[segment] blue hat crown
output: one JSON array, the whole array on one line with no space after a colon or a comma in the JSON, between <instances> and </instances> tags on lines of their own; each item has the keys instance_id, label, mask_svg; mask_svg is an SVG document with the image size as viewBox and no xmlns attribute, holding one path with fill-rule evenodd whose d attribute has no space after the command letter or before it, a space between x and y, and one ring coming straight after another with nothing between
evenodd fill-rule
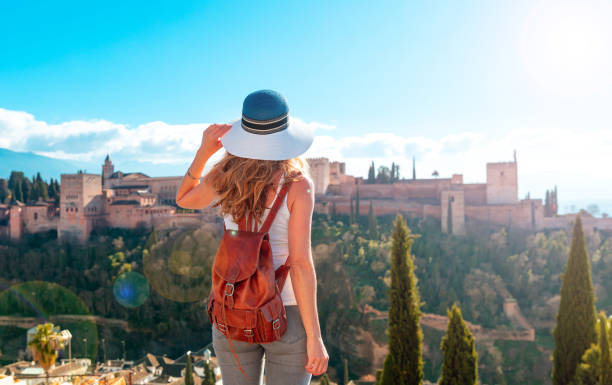
<instances>
[{"instance_id":1,"label":"blue hat crown","mask_svg":"<svg viewBox=\"0 0 612 385\"><path fill-rule=\"evenodd\" d=\"M271 90L261 90L250 93L245 99L243 103L242 116L242 126L247 132L258 134L268 134L284 130L288 127L289 118L288 113L289 109L286 99L278 92Z\"/></svg>"}]
</instances>

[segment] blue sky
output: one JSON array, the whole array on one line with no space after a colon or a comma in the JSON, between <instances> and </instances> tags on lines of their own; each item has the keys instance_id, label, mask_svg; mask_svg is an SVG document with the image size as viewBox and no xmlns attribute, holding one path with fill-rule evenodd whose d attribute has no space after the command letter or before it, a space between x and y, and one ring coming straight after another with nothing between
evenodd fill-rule
<instances>
[{"instance_id":1,"label":"blue sky","mask_svg":"<svg viewBox=\"0 0 612 385\"><path fill-rule=\"evenodd\" d=\"M561 206L569 202L612 204L611 151L612 74L611 37L612 5L603 1L383 1L338 1L168 2L11 2L3 5L0 18L0 147L99 164L108 150L121 171L143 170L154 176L162 168L165 174L182 175L191 159L207 122L226 122L239 116L242 99L253 90L267 88L278 90L288 98L292 115L316 126L317 139L308 155L324 155L347 162L348 172L363 176L371 159L380 164L398 162L408 176L414 154L419 175L427 178L436 169L443 176L463 172L466 182L485 182L485 162L511 160L513 148L519 153L519 196L543 197L545 189L558 185Z\"/></svg>"}]
</instances>

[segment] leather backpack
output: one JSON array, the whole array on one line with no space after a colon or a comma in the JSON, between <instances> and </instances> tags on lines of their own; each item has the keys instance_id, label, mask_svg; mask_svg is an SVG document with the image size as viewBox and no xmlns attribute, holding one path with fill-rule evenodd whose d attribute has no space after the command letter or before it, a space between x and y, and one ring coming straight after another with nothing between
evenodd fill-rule
<instances>
[{"instance_id":1,"label":"leather backpack","mask_svg":"<svg viewBox=\"0 0 612 385\"><path fill-rule=\"evenodd\" d=\"M231 340L253 343L269 343L280 339L287 329L287 319L284 305L280 295L289 271L289 258L279 269L274 269L268 231L292 182L286 182L282 186L261 228L257 231L251 231L251 216L247 214L248 220L246 224L243 216L239 222L239 230L230 230L225 227L212 267L212 284L206 308L211 324L224 334L230 345L235 359L241 372L248 378L241 366Z\"/></svg>"}]
</instances>

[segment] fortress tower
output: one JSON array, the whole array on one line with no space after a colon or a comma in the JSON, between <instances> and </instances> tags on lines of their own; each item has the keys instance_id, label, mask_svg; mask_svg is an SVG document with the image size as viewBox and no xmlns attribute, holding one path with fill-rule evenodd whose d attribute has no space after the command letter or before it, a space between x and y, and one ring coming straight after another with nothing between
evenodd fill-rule
<instances>
[{"instance_id":1,"label":"fortress tower","mask_svg":"<svg viewBox=\"0 0 612 385\"><path fill-rule=\"evenodd\" d=\"M518 204L518 185L517 170L516 151L514 154L514 160L511 162L505 162L487 163L486 201L487 204Z\"/></svg>"},{"instance_id":2,"label":"fortress tower","mask_svg":"<svg viewBox=\"0 0 612 385\"><path fill-rule=\"evenodd\" d=\"M101 199L102 195L101 178L99 174L79 173L73 174L61 174L60 205L60 216L58 228L58 239L69 239L78 240L82 242L87 239L92 228L90 218L91 215L101 215L104 210L104 203Z\"/></svg>"},{"instance_id":3,"label":"fortress tower","mask_svg":"<svg viewBox=\"0 0 612 385\"><path fill-rule=\"evenodd\" d=\"M315 186L315 195L325 194L330 183L330 164L329 159L325 158L308 158L307 160L309 164L310 172L313 182ZM340 173L339 164L337 164L335 168L337 168L336 173Z\"/></svg>"},{"instance_id":4,"label":"fortress tower","mask_svg":"<svg viewBox=\"0 0 612 385\"><path fill-rule=\"evenodd\" d=\"M105 189L110 187L111 186L107 186L107 181L110 176L114 173L114 166L110 158L109 154L106 155L105 161L102 167L102 169L103 181L102 181L104 190Z\"/></svg>"}]
</instances>

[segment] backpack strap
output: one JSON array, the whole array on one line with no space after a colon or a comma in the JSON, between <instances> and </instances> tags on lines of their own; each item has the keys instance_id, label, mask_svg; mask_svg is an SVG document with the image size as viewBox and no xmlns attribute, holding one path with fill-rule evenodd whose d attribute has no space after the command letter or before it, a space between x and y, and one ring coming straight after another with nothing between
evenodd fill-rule
<instances>
[{"instance_id":1,"label":"backpack strap","mask_svg":"<svg viewBox=\"0 0 612 385\"><path fill-rule=\"evenodd\" d=\"M259 230L259 232L268 232L272 222L277 213L288 190L289 186L292 182L284 182L279 185L280 188L277 194L274 202L270 210L267 215L263 225ZM247 214L241 218L239 222L238 221L239 230L258 231L256 225L250 212L247 212ZM281 177L281 181L284 181L285 177L283 174Z\"/></svg>"},{"instance_id":2,"label":"backpack strap","mask_svg":"<svg viewBox=\"0 0 612 385\"><path fill-rule=\"evenodd\" d=\"M289 258L288 256L286 262L275 270L275 279L279 289L279 292L282 292L286 279L290 269Z\"/></svg>"},{"instance_id":3,"label":"backpack strap","mask_svg":"<svg viewBox=\"0 0 612 385\"><path fill-rule=\"evenodd\" d=\"M284 182L274 202L272 207L268 213L266 219L259 232L268 232L273 220L277 213L286 195L291 184L291 182Z\"/></svg>"}]
</instances>

